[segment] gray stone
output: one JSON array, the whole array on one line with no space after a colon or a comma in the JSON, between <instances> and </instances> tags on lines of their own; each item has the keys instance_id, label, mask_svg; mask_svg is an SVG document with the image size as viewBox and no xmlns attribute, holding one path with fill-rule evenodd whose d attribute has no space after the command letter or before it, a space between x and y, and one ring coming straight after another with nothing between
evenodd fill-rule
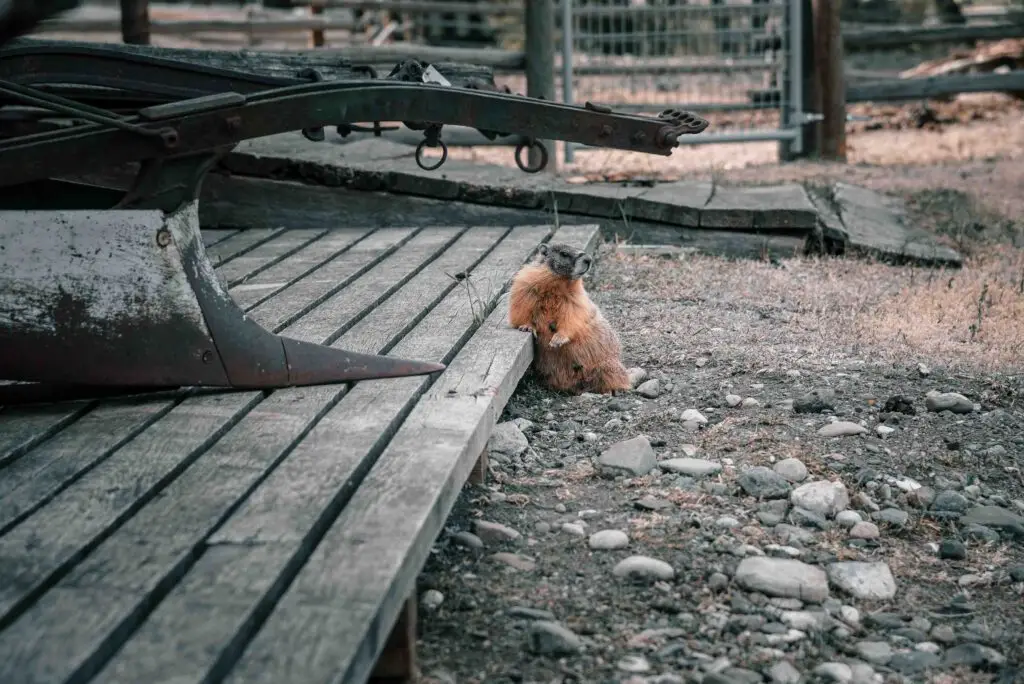
<instances>
[{"instance_id":1,"label":"gray stone","mask_svg":"<svg viewBox=\"0 0 1024 684\"><path fill-rule=\"evenodd\" d=\"M794 489L790 495L790 500L794 506L809 510L826 517L832 517L837 513L847 508L849 504L849 496L845 485L840 481L831 482L822 480L803 484Z\"/></svg>"},{"instance_id":2,"label":"gray stone","mask_svg":"<svg viewBox=\"0 0 1024 684\"><path fill-rule=\"evenodd\" d=\"M740 395L732 394L727 394L725 397L726 404L730 407L734 408L740 405L743 399Z\"/></svg>"},{"instance_id":3,"label":"gray stone","mask_svg":"<svg viewBox=\"0 0 1024 684\"><path fill-rule=\"evenodd\" d=\"M937 667L940 663L940 659L938 655L924 651L912 651L894 655L886 665L892 669L902 674L909 675L917 674Z\"/></svg>"},{"instance_id":4,"label":"gray stone","mask_svg":"<svg viewBox=\"0 0 1024 684\"><path fill-rule=\"evenodd\" d=\"M763 466L755 466L740 473L737 480L742 489L749 495L756 498L771 499L777 499L787 497L791 490L791 486L787 480L771 469Z\"/></svg>"},{"instance_id":5,"label":"gray stone","mask_svg":"<svg viewBox=\"0 0 1024 684\"><path fill-rule=\"evenodd\" d=\"M867 428L857 423L849 421L835 421L820 428L817 433L820 437L829 438L865 434L869 432Z\"/></svg>"},{"instance_id":6,"label":"gray stone","mask_svg":"<svg viewBox=\"0 0 1024 684\"><path fill-rule=\"evenodd\" d=\"M474 549L482 549L484 546L484 542L476 535L467 531L460 531L452 534L452 540L457 544L464 547Z\"/></svg>"},{"instance_id":7,"label":"gray stone","mask_svg":"<svg viewBox=\"0 0 1024 684\"><path fill-rule=\"evenodd\" d=\"M845 528L851 528L863 520L861 516L858 512L851 510L844 510L836 514L835 519L839 525Z\"/></svg>"},{"instance_id":8,"label":"gray stone","mask_svg":"<svg viewBox=\"0 0 1024 684\"><path fill-rule=\"evenodd\" d=\"M634 438L616 443L603 452L598 459L598 469L605 477L614 477L620 475L642 476L647 474L658 464L655 453L646 437L639 436Z\"/></svg>"},{"instance_id":9,"label":"gray stone","mask_svg":"<svg viewBox=\"0 0 1024 684\"><path fill-rule=\"evenodd\" d=\"M958 492L949 490L945 490L937 494L931 506L931 510L942 511L949 511L961 513L967 510L970 504L967 498Z\"/></svg>"},{"instance_id":10,"label":"gray stone","mask_svg":"<svg viewBox=\"0 0 1024 684\"><path fill-rule=\"evenodd\" d=\"M820 413L827 410L832 410L836 407L834 402L835 392L829 388L818 388L811 391L794 399L793 404L793 410L797 413Z\"/></svg>"},{"instance_id":11,"label":"gray stone","mask_svg":"<svg viewBox=\"0 0 1024 684\"><path fill-rule=\"evenodd\" d=\"M789 514L789 520L792 524L804 527L812 527L824 530L829 527L828 520L823 516L813 511L799 507L793 507Z\"/></svg>"},{"instance_id":12,"label":"gray stone","mask_svg":"<svg viewBox=\"0 0 1024 684\"><path fill-rule=\"evenodd\" d=\"M675 458L662 461L657 464L659 468L665 471L683 474L693 477L703 477L719 473L722 469L722 465L712 461L694 458Z\"/></svg>"},{"instance_id":13,"label":"gray stone","mask_svg":"<svg viewBox=\"0 0 1024 684\"><path fill-rule=\"evenodd\" d=\"M637 393L644 397L653 399L661 395L662 391L661 384L658 379L651 379L640 384L636 389Z\"/></svg>"},{"instance_id":14,"label":"gray stone","mask_svg":"<svg viewBox=\"0 0 1024 684\"><path fill-rule=\"evenodd\" d=\"M933 504L937 494L933 488L927 486L923 486L907 494L907 501L909 505L919 509L927 509Z\"/></svg>"},{"instance_id":15,"label":"gray stone","mask_svg":"<svg viewBox=\"0 0 1024 684\"><path fill-rule=\"evenodd\" d=\"M798 459L794 458L787 458L777 463L773 466L773 470L788 481L794 483L801 482L807 478L808 472L806 465Z\"/></svg>"},{"instance_id":16,"label":"gray stone","mask_svg":"<svg viewBox=\"0 0 1024 684\"><path fill-rule=\"evenodd\" d=\"M877 665L885 665L893 656L893 650L889 643L884 641L860 641L855 646L855 650L859 656L870 663Z\"/></svg>"},{"instance_id":17,"label":"gray stone","mask_svg":"<svg viewBox=\"0 0 1024 684\"><path fill-rule=\"evenodd\" d=\"M528 449L529 443L519 426L511 421L495 424L488 441L487 446L488 451L513 458L520 456Z\"/></svg>"},{"instance_id":18,"label":"gray stone","mask_svg":"<svg viewBox=\"0 0 1024 684\"><path fill-rule=\"evenodd\" d=\"M531 571L535 569L537 563L533 559L522 555L506 552L498 552L490 556L491 559L521 571Z\"/></svg>"},{"instance_id":19,"label":"gray stone","mask_svg":"<svg viewBox=\"0 0 1024 684\"><path fill-rule=\"evenodd\" d=\"M680 415L679 420L685 423L688 422L693 422L701 424L707 424L707 418L699 411L695 409L685 409Z\"/></svg>"},{"instance_id":20,"label":"gray stone","mask_svg":"<svg viewBox=\"0 0 1024 684\"><path fill-rule=\"evenodd\" d=\"M960 541L956 539L945 539L939 544L938 554L941 559L960 560L966 559L967 555L967 550L964 544Z\"/></svg>"},{"instance_id":21,"label":"gray stone","mask_svg":"<svg viewBox=\"0 0 1024 684\"><path fill-rule=\"evenodd\" d=\"M740 586L751 591L757 591L770 596L789 597L818 603L829 597L827 574L819 568L794 559L750 556L743 559L738 566L734 575L734 581Z\"/></svg>"},{"instance_id":22,"label":"gray stone","mask_svg":"<svg viewBox=\"0 0 1024 684\"><path fill-rule=\"evenodd\" d=\"M879 538L880 534L878 526L871 522L863 521L854 525L849 532L849 536L854 539L863 539L867 540Z\"/></svg>"},{"instance_id":23,"label":"gray stone","mask_svg":"<svg viewBox=\"0 0 1024 684\"><path fill-rule=\"evenodd\" d=\"M1001 538L997 531L982 525L971 523L962 527L963 536L967 539L978 541L988 544L1000 543Z\"/></svg>"},{"instance_id":24,"label":"gray stone","mask_svg":"<svg viewBox=\"0 0 1024 684\"><path fill-rule=\"evenodd\" d=\"M1008 574L1010 578L1013 582L1024 582L1024 565L1016 565L1008 568Z\"/></svg>"},{"instance_id":25,"label":"gray stone","mask_svg":"<svg viewBox=\"0 0 1024 684\"><path fill-rule=\"evenodd\" d=\"M529 650L536 654L543 655L570 655L579 652L583 646L582 639L571 630L558 623L549 621L538 621L531 625L528 634Z\"/></svg>"},{"instance_id":26,"label":"gray stone","mask_svg":"<svg viewBox=\"0 0 1024 684\"><path fill-rule=\"evenodd\" d=\"M647 379L647 373L645 369L637 367L627 369L627 372L631 388L636 388Z\"/></svg>"},{"instance_id":27,"label":"gray stone","mask_svg":"<svg viewBox=\"0 0 1024 684\"><path fill-rule=\"evenodd\" d=\"M1012 536L1024 537L1024 517L1020 516L1005 508L989 505L983 505L974 507L965 512L961 519L961 524L976 524L995 529Z\"/></svg>"},{"instance_id":28,"label":"gray stone","mask_svg":"<svg viewBox=\"0 0 1024 684\"><path fill-rule=\"evenodd\" d=\"M554 614L547 610L531 608L526 606L512 606L506 612L511 617L538 621L547 621L554 622L555 618Z\"/></svg>"},{"instance_id":29,"label":"gray stone","mask_svg":"<svg viewBox=\"0 0 1024 684\"><path fill-rule=\"evenodd\" d=\"M590 535L588 543L591 550L611 550L624 548L628 546L629 542L629 538L627 534L619 530L601 530Z\"/></svg>"},{"instance_id":30,"label":"gray stone","mask_svg":"<svg viewBox=\"0 0 1024 684\"><path fill-rule=\"evenodd\" d=\"M486 543L498 543L508 541L514 541L519 539L522 535L517 530L499 523L482 520L478 520L474 522L475 534Z\"/></svg>"},{"instance_id":31,"label":"gray stone","mask_svg":"<svg viewBox=\"0 0 1024 684\"><path fill-rule=\"evenodd\" d=\"M617 563L612 571L613 575L620 578L647 580L669 580L675 576L675 572L671 565L663 561L645 556L631 556Z\"/></svg>"},{"instance_id":32,"label":"gray stone","mask_svg":"<svg viewBox=\"0 0 1024 684\"><path fill-rule=\"evenodd\" d=\"M775 684L800 684L803 675L788 660L780 660L771 666L768 671L769 679Z\"/></svg>"},{"instance_id":33,"label":"gray stone","mask_svg":"<svg viewBox=\"0 0 1024 684\"><path fill-rule=\"evenodd\" d=\"M960 644L946 651L942 658L942 664L947 667L962 665L977 669L1000 667L1006 662L1006 658L997 650L977 643L969 642Z\"/></svg>"},{"instance_id":34,"label":"gray stone","mask_svg":"<svg viewBox=\"0 0 1024 684\"><path fill-rule=\"evenodd\" d=\"M851 667L845 663L835 662L828 662L820 664L814 668L813 673L826 682L838 684L847 684L851 682L853 677L853 673Z\"/></svg>"},{"instance_id":35,"label":"gray stone","mask_svg":"<svg viewBox=\"0 0 1024 684\"><path fill-rule=\"evenodd\" d=\"M933 391L926 394L925 405L928 411L935 412L939 412L947 410L953 413L963 414L972 413L974 409L974 403L969 399L961 394L953 392L941 393Z\"/></svg>"},{"instance_id":36,"label":"gray stone","mask_svg":"<svg viewBox=\"0 0 1024 684\"><path fill-rule=\"evenodd\" d=\"M866 600L888 600L894 597L897 589L895 580L887 563L881 562L846 561L829 564L827 568L828 579L832 585L856 598Z\"/></svg>"},{"instance_id":37,"label":"gray stone","mask_svg":"<svg viewBox=\"0 0 1024 684\"><path fill-rule=\"evenodd\" d=\"M871 514L871 518L877 522L901 529L907 525L909 521L909 514L901 509L893 508L887 508Z\"/></svg>"}]
</instances>

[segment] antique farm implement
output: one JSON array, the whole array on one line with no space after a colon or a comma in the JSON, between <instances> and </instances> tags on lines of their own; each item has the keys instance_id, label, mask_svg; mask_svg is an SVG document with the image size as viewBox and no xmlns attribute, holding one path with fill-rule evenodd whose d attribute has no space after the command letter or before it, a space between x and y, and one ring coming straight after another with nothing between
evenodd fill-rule
<instances>
[{"instance_id":1,"label":"antique farm implement","mask_svg":"<svg viewBox=\"0 0 1024 684\"><path fill-rule=\"evenodd\" d=\"M400 121L425 135L416 158L425 146L443 146L443 125L469 125L490 136L520 135L517 161L526 172L540 169L523 161L524 152L546 138L668 156L681 135L704 131L708 122L692 113L669 109L656 118L622 114L597 105L570 106L497 91L490 79L444 77L442 68L407 59L381 79L370 69L344 65L344 78L328 78L321 69L299 66L282 75L281 63L292 69L300 58L278 59L274 70L209 65L202 52L59 42L17 38L0 43L0 379L21 382L0 387L0 403L41 396L58 386L62 396L196 386L263 389L432 373L444 369L441 364L355 353L273 334L246 316L218 280L200 237L197 204L203 177L242 140L300 130L311 140L323 140L325 126L334 125L342 135L366 129L380 135L380 121ZM125 191L71 179L88 171L137 164L134 183ZM0 35L13 36L21 31L0 20Z\"/></svg>"}]
</instances>

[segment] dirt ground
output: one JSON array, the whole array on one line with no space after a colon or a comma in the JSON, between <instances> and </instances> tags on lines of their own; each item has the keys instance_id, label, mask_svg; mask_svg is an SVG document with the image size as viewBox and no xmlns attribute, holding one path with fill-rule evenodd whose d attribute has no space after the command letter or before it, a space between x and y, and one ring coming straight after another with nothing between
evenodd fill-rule
<instances>
[{"instance_id":1,"label":"dirt ground","mask_svg":"<svg viewBox=\"0 0 1024 684\"><path fill-rule=\"evenodd\" d=\"M639 389L616 397L554 393L528 376L511 400L492 439L490 478L485 487L467 486L420 579L420 650L425 681L471 683L853 682L1024 682L1024 318L1024 127L1018 106L992 115L923 129L867 130L850 126L851 163L774 165L774 145L682 149L667 161L600 151L581 153L567 174L600 174L610 169L691 177L712 175L729 184L842 179L901 195L917 221L969 255L964 269L943 271L844 259L795 258L772 262L730 261L709 256L630 256L613 245L604 246L586 288L621 335L625 365L644 369ZM501 161L493 149L475 151L476 159Z\"/></svg>"}]
</instances>

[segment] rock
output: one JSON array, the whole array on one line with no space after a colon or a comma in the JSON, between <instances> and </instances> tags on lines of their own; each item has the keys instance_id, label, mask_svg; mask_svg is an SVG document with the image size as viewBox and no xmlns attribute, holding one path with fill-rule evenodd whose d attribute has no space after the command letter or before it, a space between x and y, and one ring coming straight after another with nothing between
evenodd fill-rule
<instances>
[{"instance_id":1,"label":"rock","mask_svg":"<svg viewBox=\"0 0 1024 684\"><path fill-rule=\"evenodd\" d=\"M611 550L625 548L629 543L629 538L626 533L619 530L601 530L590 535L588 543L591 550Z\"/></svg>"},{"instance_id":2,"label":"rock","mask_svg":"<svg viewBox=\"0 0 1024 684\"><path fill-rule=\"evenodd\" d=\"M649 495L647 495L633 502L635 507L642 510L656 511L671 508L675 505L672 502Z\"/></svg>"},{"instance_id":3,"label":"rock","mask_svg":"<svg viewBox=\"0 0 1024 684\"><path fill-rule=\"evenodd\" d=\"M851 436L868 433L868 429L861 425L850 421L835 421L820 428L817 432L820 437L830 438L844 436Z\"/></svg>"},{"instance_id":4,"label":"rock","mask_svg":"<svg viewBox=\"0 0 1024 684\"><path fill-rule=\"evenodd\" d=\"M656 456L647 438L642 435L634 438L616 443L600 454L598 461L598 470L607 477L613 477L621 475L643 476L650 472L657 464Z\"/></svg>"},{"instance_id":5,"label":"rock","mask_svg":"<svg viewBox=\"0 0 1024 684\"><path fill-rule=\"evenodd\" d=\"M861 515L855 511L851 510L844 510L836 514L835 519L839 525L845 528L853 528L854 526L862 521Z\"/></svg>"},{"instance_id":6,"label":"rock","mask_svg":"<svg viewBox=\"0 0 1024 684\"><path fill-rule=\"evenodd\" d=\"M884 438L896 432L896 429L890 426L884 425L878 425L875 429L876 434L880 437Z\"/></svg>"},{"instance_id":7,"label":"rock","mask_svg":"<svg viewBox=\"0 0 1024 684\"><path fill-rule=\"evenodd\" d=\"M965 512L961 518L961 523L966 525L971 524L981 525L986 527L995 529L1015 537L1024 537L1024 518L1002 507L989 505L982 505L973 507Z\"/></svg>"},{"instance_id":8,"label":"rock","mask_svg":"<svg viewBox=\"0 0 1024 684\"><path fill-rule=\"evenodd\" d=\"M946 651L941 659L944 667L952 667L958 665L963 665L975 669L991 669L1000 667L1006 662L1006 658L999 652L992 648L977 643L967 642L954 647Z\"/></svg>"},{"instance_id":9,"label":"rock","mask_svg":"<svg viewBox=\"0 0 1024 684\"><path fill-rule=\"evenodd\" d=\"M916 409L911 398L900 395L893 395L887 399L883 407L883 412L888 413L900 413L906 415L916 415Z\"/></svg>"},{"instance_id":10,"label":"rock","mask_svg":"<svg viewBox=\"0 0 1024 684\"><path fill-rule=\"evenodd\" d=\"M555 621L554 614L546 610L532 608L525 606L512 606L506 611L509 617L526 619L534 621Z\"/></svg>"},{"instance_id":11,"label":"rock","mask_svg":"<svg viewBox=\"0 0 1024 684\"><path fill-rule=\"evenodd\" d=\"M801 482L807 478L808 474L807 468L803 462L795 458L787 458L778 462L773 466L773 470L791 483Z\"/></svg>"},{"instance_id":12,"label":"rock","mask_svg":"<svg viewBox=\"0 0 1024 684\"><path fill-rule=\"evenodd\" d=\"M1008 574L1012 582L1024 582L1024 565L1016 565L1008 568Z\"/></svg>"},{"instance_id":13,"label":"rock","mask_svg":"<svg viewBox=\"0 0 1024 684\"><path fill-rule=\"evenodd\" d=\"M851 528L849 532L849 536L854 539L864 539L866 540L879 538L880 534L879 528L873 523L864 521L858 523Z\"/></svg>"},{"instance_id":14,"label":"rock","mask_svg":"<svg viewBox=\"0 0 1024 684\"><path fill-rule=\"evenodd\" d=\"M636 388L637 393L646 398L654 399L661 395L662 391L661 384L658 379L652 379L644 382L638 386Z\"/></svg>"},{"instance_id":15,"label":"rock","mask_svg":"<svg viewBox=\"0 0 1024 684\"><path fill-rule=\"evenodd\" d=\"M537 621L530 626L528 634L529 651L539 655L569 655L579 652L583 646L582 639L571 630L558 623L549 621Z\"/></svg>"},{"instance_id":16,"label":"rock","mask_svg":"<svg viewBox=\"0 0 1024 684\"><path fill-rule=\"evenodd\" d=\"M486 543L498 543L508 541L516 541L522 536L517 530L499 523L482 520L476 520L474 523L475 532L478 537Z\"/></svg>"},{"instance_id":17,"label":"rock","mask_svg":"<svg viewBox=\"0 0 1024 684\"><path fill-rule=\"evenodd\" d=\"M828 564L827 569L828 580L834 586L858 599L867 600L890 600L896 595L896 582L887 563L878 562L844 561Z\"/></svg>"},{"instance_id":18,"label":"rock","mask_svg":"<svg viewBox=\"0 0 1024 684\"><path fill-rule=\"evenodd\" d=\"M931 372L929 367L924 363L922 362L917 364L917 371L921 377L928 377Z\"/></svg>"},{"instance_id":19,"label":"rock","mask_svg":"<svg viewBox=\"0 0 1024 684\"><path fill-rule=\"evenodd\" d=\"M834 402L835 392L829 388L815 389L793 400L793 410L797 413L820 413L827 410L834 410L835 406Z\"/></svg>"},{"instance_id":20,"label":"rock","mask_svg":"<svg viewBox=\"0 0 1024 684\"><path fill-rule=\"evenodd\" d=\"M474 549L482 549L484 546L484 542L476 535L467 531L460 531L453 534L452 537L453 542L464 547Z\"/></svg>"},{"instance_id":21,"label":"rock","mask_svg":"<svg viewBox=\"0 0 1024 684\"><path fill-rule=\"evenodd\" d=\"M529 443L519 426L511 421L495 424L487 443L488 452L499 454L512 458L520 457L529 447Z\"/></svg>"},{"instance_id":22,"label":"rock","mask_svg":"<svg viewBox=\"0 0 1024 684\"><path fill-rule=\"evenodd\" d=\"M780 660L771 666L768 671L769 679L775 684L799 684L802 679L802 674L788 660Z\"/></svg>"},{"instance_id":23,"label":"rock","mask_svg":"<svg viewBox=\"0 0 1024 684\"><path fill-rule=\"evenodd\" d=\"M647 672L652 668L649 662L645 657L638 655L630 654L622 657L615 665L621 671L632 673L642 673Z\"/></svg>"},{"instance_id":24,"label":"rock","mask_svg":"<svg viewBox=\"0 0 1024 684\"><path fill-rule=\"evenodd\" d=\"M951 511L961 513L965 511L969 508L970 504L967 498L958 492L948 490L944 490L937 494L930 508L936 511Z\"/></svg>"},{"instance_id":25,"label":"rock","mask_svg":"<svg viewBox=\"0 0 1024 684\"><path fill-rule=\"evenodd\" d=\"M853 662L849 663L852 674L851 684L874 684L878 681L873 667L866 663Z\"/></svg>"},{"instance_id":26,"label":"rock","mask_svg":"<svg viewBox=\"0 0 1024 684\"><path fill-rule=\"evenodd\" d=\"M877 522L883 523L898 529L904 528L909 523L909 514L901 509L893 508L886 508L871 514L871 518Z\"/></svg>"},{"instance_id":27,"label":"rock","mask_svg":"<svg viewBox=\"0 0 1024 684\"><path fill-rule=\"evenodd\" d=\"M828 662L820 664L814 668L813 673L826 682L830 682L838 684L847 684L852 681L853 673L851 667L845 663L835 662Z\"/></svg>"},{"instance_id":28,"label":"rock","mask_svg":"<svg viewBox=\"0 0 1024 684\"><path fill-rule=\"evenodd\" d=\"M726 404L730 407L736 407L740 405L743 399L740 395L733 394L729 394L725 396Z\"/></svg>"},{"instance_id":29,"label":"rock","mask_svg":"<svg viewBox=\"0 0 1024 684\"><path fill-rule=\"evenodd\" d=\"M927 410L933 412L939 412L947 410L953 413L963 414L972 413L974 409L974 403L969 399L961 394L953 392L941 393L933 391L926 394L925 405Z\"/></svg>"},{"instance_id":30,"label":"rock","mask_svg":"<svg viewBox=\"0 0 1024 684\"><path fill-rule=\"evenodd\" d=\"M755 466L740 473L737 479L740 486L747 494L756 498L767 499L776 499L788 497L792 487L787 480L773 470L763 466Z\"/></svg>"},{"instance_id":31,"label":"rock","mask_svg":"<svg viewBox=\"0 0 1024 684\"><path fill-rule=\"evenodd\" d=\"M423 592L420 598L420 606L427 611L432 611L439 607L444 602L444 595L439 591L432 589Z\"/></svg>"},{"instance_id":32,"label":"rock","mask_svg":"<svg viewBox=\"0 0 1024 684\"><path fill-rule=\"evenodd\" d=\"M937 495L934 488L923 486L907 494L907 503L911 506L921 509L928 509L933 503Z\"/></svg>"},{"instance_id":33,"label":"rock","mask_svg":"<svg viewBox=\"0 0 1024 684\"><path fill-rule=\"evenodd\" d=\"M819 568L794 559L780 558L772 558L764 556L750 556L743 559L738 565L733 578L738 585L750 591L757 591L769 596L790 597L812 602L820 602L829 597L829 589L826 573Z\"/></svg>"},{"instance_id":34,"label":"rock","mask_svg":"<svg viewBox=\"0 0 1024 684\"><path fill-rule=\"evenodd\" d=\"M505 552L498 552L490 556L491 559L504 564L518 570L530 572L535 569L536 563L533 559L513 553Z\"/></svg>"},{"instance_id":35,"label":"rock","mask_svg":"<svg viewBox=\"0 0 1024 684\"><path fill-rule=\"evenodd\" d=\"M646 380L648 374L645 369L637 367L627 369L627 372L631 388L635 389Z\"/></svg>"},{"instance_id":36,"label":"rock","mask_svg":"<svg viewBox=\"0 0 1024 684\"><path fill-rule=\"evenodd\" d=\"M743 399L740 405L743 408L755 408L760 406L760 402L756 398L748 397Z\"/></svg>"},{"instance_id":37,"label":"rock","mask_svg":"<svg viewBox=\"0 0 1024 684\"><path fill-rule=\"evenodd\" d=\"M683 422L695 422L701 424L705 424L708 422L706 417L699 411L695 409L685 409L680 415L679 420Z\"/></svg>"},{"instance_id":38,"label":"rock","mask_svg":"<svg viewBox=\"0 0 1024 684\"><path fill-rule=\"evenodd\" d=\"M740 521L733 517L729 516L721 516L714 521L713 526L718 529L726 530L733 529L740 527L741 525Z\"/></svg>"},{"instance_id":39,"label":"rock","mask_svg":"<svg viewBox=\"0 0 1024 684\"><path fill-rule=\"evenodd\" d=\"M829 524L826 518L816 512L797 506L792 508L789 514L789 519L792 524L804 527L812 527L824 530L828 528Z\"/></svg>"},{"instance_id":40,"label":"rock","mask_svg":"<svg viewBox=\"0 0 1024 684\"><path fill-rule=\"evenodd\" d=\"M860 641L855 646L855 650L860 657L870 663L877 665L885 665L893 656L893 650L889 643L882 641Z\"/></svg>"},{"instance_id":41,"label":"rock","mask_svg":"<svg viewBox=\"0 0 1024 684\"><path fill-rule=\"evenodd\" d=\"M956 638L955 630L951 625L945 624L940 624L933 627L930 633L930 636L933 640L942 644L951 644L955 642Z\"/></svg>"},{"instance_id":42,"label":"rock","mask_svg":"<svg viewBox=\"0 0 1024 684\"><path fill-rule=\"evenodd\" d=\"M708 579L707 587L713 591L721 591L728 587L729 580L725 574L718 572L714 572Z\"/></svg>"},{"instance_id":43,"label":"rock","mask_svg":"<svg viewBox=\"0 0 1024 684\"><path fill-rule=\"evenodd\" d=\"M846 487L842 482L837 481L831 482L822 480L802 484L791 492L790 500L793 505L813 512L826 517L833 517L837 513L846 509L849 504L849 497Z\"/></svg>"},{"instance_id":44,"label":"rock","mask_svg":"<svg viewBox=\"0 0 1024 684\"><path fill-rule=\"evenodd\" d=\"M940 664L940 659L936 654L923 651L912 651L894 655L887 663L888 667L902 674L909 675L917 674L936 667Z\"/></svg>"},{"instance_id":45,"label":"rock","mask_svg":"<svg viewBox=\"0 0 1024 684\"><path fill-rule=\"evenodd\" d=\"M583 526L577 523L570 523L566 522L561 525L561 531L573 536L582 537L587 535Z\"/></svg>"},{"instance_id":46,"label":"rock","mask_svg":"<svg viewBox=\"0 0 1024 684\"><path fill-rule=\"evenodd\" d=\"M657 463L658 467L665 471L683 474L693 477L702 477L716 474L722 471L722 464L702 459L690 458L674 458Z\"/></svg>"},{"instance_id":47,"label":"rock","mask_svg":"<svg viewBox=\"0 0 1024 684\"><path fill-rule=\"evenodd\" d=\"M644 556L631 556L617 563L612 572L614 576L621 578L648 580L669 580L675 576L675 570L667 562Z\"/></svg>"},{"instance_id":48,"label":"rock","mask_svg":"<svg viewBox=\"0 0 1024 684\"><path fill-rule=\"evenodd\" d=\"M967 550L965 545L960 541L956 539L945 539L939 544L938 554L940 558L952 560L964 560L967 556Z\"/></svg>"}]
</instances>

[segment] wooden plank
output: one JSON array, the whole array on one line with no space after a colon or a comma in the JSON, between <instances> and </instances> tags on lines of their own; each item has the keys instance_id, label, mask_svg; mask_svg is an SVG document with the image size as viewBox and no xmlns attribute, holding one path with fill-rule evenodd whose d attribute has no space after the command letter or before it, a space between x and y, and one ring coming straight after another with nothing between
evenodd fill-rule
<instances>
[{"instance_id":1,"label":"wooden plank","mask_svg":"<svg viewBox=\"0 0 1024 684\"><path fill-rule=\"evenodd\" d=\"M230 287L239 284L255 276L265 269L277 264L325 234L326 230L289 230L259 245L242 255L227 262L221 267L219 275Z\"/></svg>"},{"instance_id":2,"label":"wooden plank","mask_svg":"<svg viewBox=\"0 0 1024 684\"><path fill-rule=\"evenodd\" d=\"M372 460L384 446L430 380L420 377L358 383L334 406L206 542L205 552L98 675L103 682L113 684L161 679L192 683L223 675L316 542L317 537L337 514ZM446 276L447 267L429 275L436 285L447 283L444 298L388 353L420 359L450 359L473 329L480 310L470 306L465 291ZM490 303L527 254L549 233L548 227L517 227L469 273L478 280L479 298ZM375 311L341 338L351 348L390 337L382 322L395 319L392 313ZM401 295L417 296L411 282Z\"/></svg>"},{"instance_id":3,"label":"wooden plank","mask_svg":"<svg viewBox=\"0 0 1024 684\"><path fill-rule=\"evenodd\" d=\"M796 184L756 187L733 187L716 184L707 204L700 210L700 227L718 229L791 231L805 233L814 228L818 216L801 185Z\"/></svg>"},{"instance_id":4,"label":"wooden plank","mask_svg":"<svg viewBox=\"0 0 1024 684\"><path fill-rule=\"evenodd\" d=\"M92 402L75 402L71 405L65 404L29 408L7 407L0 413L0 469L8 465L38 444L56 433L79 418L93 406Z\"/></svg>"},{"instance_id":5,"label":"wooden plank","mask_svg":"<svg viewBox=\"0 0 1024 684\"><path fill-rule=\"evenodd\" d=\"M318 545L225 682L337 681L362 683L368 675L404 601L415 589L415 578L505 404L532 360L532 339L507 325L507 295L496 305L483 326L464 347L429 391L422 397ZM597 225L560 228L553 240L563 241L588 249L598 235Z\"/></svg>"},{"instance_id":6,"label":"wooden plank","mask_svg":"<svg viewBox=\"0 0 1024 684\"><path fill-rule=\"evenodd\" d=\"M856 51L889 47L905 47L915 44L970 42L981 40L998 40L1024 37L1024 22L1014 21L986 24L975 24L963 26L892 26L883 28L847 29L842 31L842 41L846 50Z\"/></svg>"},{"instance_id":7,"label":"wooden plank","mask_svg":"<svg viewBox=\"0 0 1024 684\"><path fill-rule=\"evenodd\" d=\"M358 242L370 234L371 229L332 231L322 238L296 252L287 259L272 266L242 283L231 288L230 292L236 303L244 310L249 310L334 259L338 258ZM395 243L402 233L395 233Z\"/></svg>"},{"instance_id":8,"label":"wooden plank","mask_svg":"<svg viewBox=\"0 0 1024 684\"><path fill-rule=\"evenodd\" d=\"M206 249L206 253L212 264L216 267L223 265L236 258L254 249L263 243L285 232L285 227L271 229L247 229L241 230L236 234Z\"/></svg>"},{"instance_id":9,"label":"wooden plank","mask_svg":"<svg viewBox=\"0 0 1024 684\"><path fill-rule=\"evenodd\" d=\"M997 92L1024 93L1024 70L1016 70L1003 73L981 73L944 75L920 78L890 79L861 83L849 86L846 93L846 102L887 101L896 101L933 98L964 93Z\"/></svg>"},{"instance_id":10,"label":"wooden plank","mask_svg":"<svg viewBox=\"0 0 1024 684\"><path fill-rule=\"evenodd\" d=\"M88 558L19 620L9 634L0 634L0 655L17 660L20 674L38 676L41 681L62 681L74 669L94 669L118 647L131 627L139 623L157 600L194 563L202 545L219 524L285 457L290 457L297 443L346 392L344 384L277 391L251 412L148 505L96 549ZM365 279L371 282L362 299L363 310L373 309L335 345L370 352L384 351L420 314L454 287L445 272L470 269L508 229L480 229L463 233L457 242L406 283L401 293L374 308L374 294L394 283L397 264L384 263ZM67 605L78 605L84 595L98 602L85 631L65 620ZM337 316L314 332L319 339L326 339L344 319L340 311ZM154 667L168 657L176 662L182 654L161 649L144 666ZM147 670L141 679L125 675L129 681L157 681L168 676L162 669ZM413 250L407 250L406 259L412 261ZM204 626L193 637L210 631ZM100 681L112 680L105 673Z\"/></svg>"},{"instance_id":11,"label":"wooden plank","mask_svg":"<svg viewBox=\"0 0 1024 684\"><path fill-rule=\"evenodd\" d=\"M202 239L205 247L208 248L238 232L238 230L232 229L203 229L201 232Z\"/></svg>"}]
</instances>

